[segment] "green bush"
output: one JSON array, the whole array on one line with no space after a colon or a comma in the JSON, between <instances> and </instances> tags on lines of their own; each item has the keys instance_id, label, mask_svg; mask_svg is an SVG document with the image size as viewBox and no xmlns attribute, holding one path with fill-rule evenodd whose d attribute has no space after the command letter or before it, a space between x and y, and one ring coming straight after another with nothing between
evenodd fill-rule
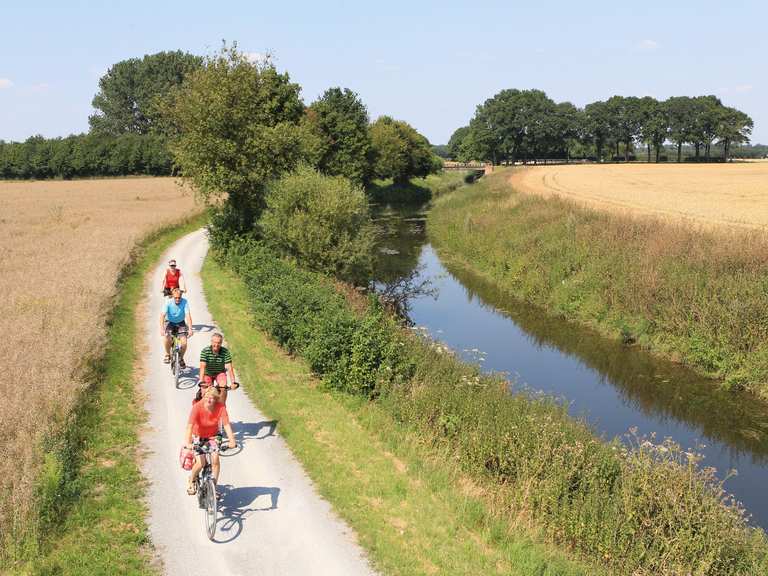
<instances>
[{"instance_id":1,"label":"green bush","mask_svg":"<svg viewBox=\"0 0 768 576\"><path fill-rule=\"evenodd\" d=\"M279 252L293 258L303 266L348 281L360 284L367 282L370 276L375 235L364 191L343 177L326 176L306 165L300 167L293 173L285 175L270 185L266 197L266 208L259 222L260 231L266 243Z\"/></svg>"}]
</instances>

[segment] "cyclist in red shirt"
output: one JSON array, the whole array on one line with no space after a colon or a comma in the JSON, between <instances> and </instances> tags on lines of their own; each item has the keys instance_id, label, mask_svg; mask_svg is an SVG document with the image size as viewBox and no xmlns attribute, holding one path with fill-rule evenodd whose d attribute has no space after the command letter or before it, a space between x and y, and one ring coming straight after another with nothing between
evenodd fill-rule
<instances>
[{"instance_id":1,"label":"cyclist in red shirt","mask_svg":"<svg viewBox=\"0 0 768 576\"><path fill-rule=\"evenodd\" d=\"M178 288L183 292L181 293L187 292L185 280L180 269L177 266L175 259L171 259L168 264L168 266L163 277L163 284L162 289L164 296L168 297L171 295L173 288Z\"/></svg>"},{"instance_id":2,"label":"cyclist in red shirt","mask_svg":"<svg viewBox=\"0 0 768 576\"><path fill-rule=\"evenodd\" d=\"M202 401L194 403L189 416L185 437L185 445L187 449L194 449L193 436L195 437L199 445L209 445L216 450L211 453L211 463L214 479L217 483L220 469L220 460L218 452L218 445L215 438L219 430L219 423L223 424L228 441L228 447L234 449L236 444L232 428L230 424L225 404L220 402L220 393L211 385L206 391ZM197 489L198 476L204 465L203 457L198 451L188 482L187 493L191 495L195 494Z\"/></svg>"}]
</instances>

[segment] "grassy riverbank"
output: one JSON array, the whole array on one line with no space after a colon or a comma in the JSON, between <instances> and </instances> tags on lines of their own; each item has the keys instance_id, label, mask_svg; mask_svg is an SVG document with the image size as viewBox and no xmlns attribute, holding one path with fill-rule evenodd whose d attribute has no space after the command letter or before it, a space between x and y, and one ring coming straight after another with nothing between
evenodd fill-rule
<instances>
[{"instance_id":1,"label":"grassy riverbank","mask_svg":"<svg viewBox=\"0 0 768 576\"><path fill-rule=\"evenodd\" d=\"M508 171L502 171L471 187L464 187L436 201L430 214L428 234L441 255L484 276L514 297L530 301L558 315L587 324L626 343L637 343L651 350L687 364L712 377L721 378L730 388L745 388L768 399L768 249L768 237L761 232L700 230L654 218L633 218L587 209L569 201L519 194L507 184Z\"/></svg>"},{"instance_id":2,"label":"grassy riverbank","mask_svg":"<svg viewBox=\"0 0 768 576\"><path fill-rule=\"evenodd\" d=\"M303 358L287 356L261 329L244 320L244 312L252 307L244 282L208 258L202 273L207 299L214 317L223 329L233 350L245 351L238 358L238 370L247 393L268 416L278 421L278 430L320 490L338 512L352 526L375 566L384 574L479 574L556 575L601 574L600 569L584 569L553 549L537 542L509 524L505 511L494 508L495 498L464 473L446 447L427 443L418 429L404 425L385 407L361 397L334 391L310 374L310 368Z\"/></svg>"},{"instance_id":3,"label":"grassy riverbank","mask_svg":"<svg viewBox=\"0 0 768 576\"><path fill-rule=\"evenodd\" d=\"M285 349L306 359L309 370L322 377L323 386L341 397L386 414L400 430L410 435L412 446L440 456L429 461L457 467L509 532L521 531L561 545L619 574L678 574L725 575L762 573L768 569L768 548L763 531L748 528L739 506L725 497L712 471L698 469L695 458L667 440L657 445L639 437L631 447L603 443L583 424L568 417L566 408L548 399L509 393L506 382L480 374L477 368L460 362L443 347L404 330L382 311L376 300L361 301L354 291L339 292L339 284L280 259L254 241L238 241L216 255L246 283L248 307L257 323Z\"/></svg>"},{"instance_id":4,"label":"grassy riverbank","mask_svg":"<svg viewBox=\"0 0 768 576\"><path fill-rule=\"evenodd\" d=\"M84 393L64 432L46 448L45 464L37 493L41 501L40 531L44 535L15 548L13 561L3 567L2 573L27 574L150 574L158 572L153 565L145 521L144 482L137 459L140 429L144 421L143 402L137 386L142 374L136 370L141 350L140 326L136 311L144 294L146 273L155 265L162 252L179 237L200 227L205 217L200 216L152 234L136 248L124 270L116 305L109 322L107 345L104 356L93 368L91 385Z\"/></svg>"}]
</instances>

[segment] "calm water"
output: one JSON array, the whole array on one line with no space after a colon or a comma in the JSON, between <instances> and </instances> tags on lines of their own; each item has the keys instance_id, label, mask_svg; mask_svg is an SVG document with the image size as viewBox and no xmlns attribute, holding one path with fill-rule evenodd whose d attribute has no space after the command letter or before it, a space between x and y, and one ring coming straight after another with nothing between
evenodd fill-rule
<instances>
[{"instance_id":1,"label":"calm water","mask_svg":"<svg viewBox=\"0 0 768 576\"><path fill-rule=\"evenodd\" d=\"M377 220L383 233L377 262L377 280L383 284L411 275L416 283L428 278L438 293L436 297L424 296L410 299L410 319L469 360L480 361L486 371L506 372L513 381L564 399L572 415L584 417L599 435L609 438L626 434L630 427L637 427L641 435L655 433L658 440L668 436L687 449L704 444L698 451L706 455L702 465L715 467L721 477L733 468L739 474L727 481L725 488L745 504L755 523L768 529L768 499L764 497L768 483L768 404L719 390L714 383L680 367L558 319L545 316L542 311L505 296L488 283L463 269L442 261L426 238L426 214L422 211L386 208L378 212Z\"/></svg>"}]
</instances>

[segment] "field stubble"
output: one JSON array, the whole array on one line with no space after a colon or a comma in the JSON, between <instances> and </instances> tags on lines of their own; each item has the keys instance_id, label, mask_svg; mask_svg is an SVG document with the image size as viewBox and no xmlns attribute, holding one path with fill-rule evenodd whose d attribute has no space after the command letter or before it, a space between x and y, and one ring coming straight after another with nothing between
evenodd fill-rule
<instances>
[{"instance_id":1,"label":"field stubble","mask_svg":"<svg viewBox=\"0 0 768 576\"><path fill-rule=\"evenodd\" d=\"M584 203L592 207L622 213L661 216L711 227L732 226L768 230L768 162L745 162L743 163L698 165L656 164L561 165L524 168L513 171L508 179L518 191L549 197L556 196Z\"/></svg>"},{"instance_id":2,"label":"field stubble","mask_svg":"<svg viewBox=\"0 0 768 576\"><path fill-rule=\"evenodd\" d=\"M18 538L32 529L40 506L39 496L42 467L61 466L60 462L45 460L41 447L55 444L80 397L88 388L105 344L106 327L121 270L130 260L135 243L153 231L196 212L193 194L170 178L143 178L78 181L0 183L0 293L0 312L7 334L2 366L3 401L0 405L0 420L6 433L4 460L15 463L16 473L0 475L0 531ZM47 470L53 478L62 475L62 470Z\"/></svg>"}]
</instances>

